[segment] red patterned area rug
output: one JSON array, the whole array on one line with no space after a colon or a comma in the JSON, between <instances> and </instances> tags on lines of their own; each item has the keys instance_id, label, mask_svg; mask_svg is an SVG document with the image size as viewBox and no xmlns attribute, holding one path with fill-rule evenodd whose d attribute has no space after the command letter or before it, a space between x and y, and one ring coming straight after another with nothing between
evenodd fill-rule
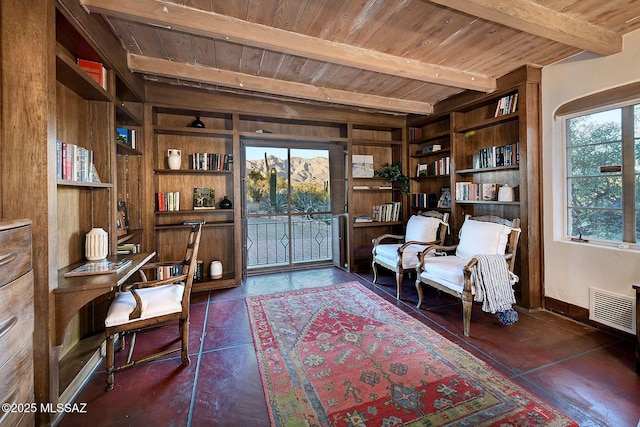
<instances>
[{"instance_id":1,"label":"red patterned area rug","mask_svg":"<svg viewBox=\"0 0 640 427\"><path fill-rule=\"evenodd\" d=\"M273 426L522 426L578 426L573 420L518 386L472 355L357 283L353 282L320 288L246 298L266 398Z\"/></svg>"}]
</instances>

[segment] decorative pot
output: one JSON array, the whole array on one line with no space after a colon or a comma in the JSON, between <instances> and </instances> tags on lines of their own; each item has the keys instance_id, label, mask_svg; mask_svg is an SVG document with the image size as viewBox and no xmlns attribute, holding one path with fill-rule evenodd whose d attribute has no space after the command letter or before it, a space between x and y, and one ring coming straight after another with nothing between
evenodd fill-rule
<instances>
[{"instance_id":1,"label":"decorative pot","mask_svg":"<svg viewBox=\"0 0 640 427\"><path fill-rule=\"evenodd\" d=\"M232 203L228 198L228 196L224 196L222 200L220 201L219 205L221 209L232 209Z\"/></svg>"},{"instance_id":2,"label":"decorative pot","mask_svg":"<svg viewBox=\"0 0 640 427\"><path fill-rule=\"evenodd\" d=\"M218 279L222 277L222 263L219 261L212 261L210 265L210 278L213 279Z\"/></svg>"},{"instance_id":3,"label":"decorative pot","mask_svg":"<svg viewBox=\"0 0 640 427\"><path fill-rule=\"evenodd\" d=\"M514 188L507 185L504 185L499 188L498 193L498 201L507 202L512 202L514 199Z\"/></svg>"},{"instance_id":4,"label":"decorative pot","mask_svg":"<svg viewBox=\"0 0 640 427\"><path fill-rule=\"evenodd\" d=\"M169 169L174 170L179 170L181 166L181 150L177 149L168 149L167 154L168 163Z\"/></svg>"},{"instance_id":5,"label":"decorative pot","mask_svg":"<svg viewBox=\"0 0 640 427\"><path fill-rule=\"evenodd\" d=\"M86 234L85 239L85 256L87 260L92 261L104 259L108 254L108 235L106 231L101 228L92 228L89 233Z\"/></svg>"}]
</instances>

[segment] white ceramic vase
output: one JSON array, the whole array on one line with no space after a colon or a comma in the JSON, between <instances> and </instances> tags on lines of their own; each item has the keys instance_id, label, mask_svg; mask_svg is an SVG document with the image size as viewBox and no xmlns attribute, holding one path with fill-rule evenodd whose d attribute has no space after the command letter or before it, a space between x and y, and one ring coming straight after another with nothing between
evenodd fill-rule
<instances>
[{"instance_id":1,"label":"white ceramic vase","mask_svg":"<svg viewBox=\"0 0 640 427\"><path fill-rule=\"evenodd\" d=\"M89 233L86 234L85 241L85 256L87 260L92 261L104 259L108 254L108 235L106 231L101 228L92 228Z\"/></svg>"},{"instance_id":2,"label":"white ceramic vase","mask_svg":"<svg viewBox=\"0 0 640 427\"><path fill-rule=\"evenodd\" d=\"M174 170L179 170L181 166L181 150L177 149L168 149L167 152L167 156L169 169Z\"/></svg>"}]
</instances>

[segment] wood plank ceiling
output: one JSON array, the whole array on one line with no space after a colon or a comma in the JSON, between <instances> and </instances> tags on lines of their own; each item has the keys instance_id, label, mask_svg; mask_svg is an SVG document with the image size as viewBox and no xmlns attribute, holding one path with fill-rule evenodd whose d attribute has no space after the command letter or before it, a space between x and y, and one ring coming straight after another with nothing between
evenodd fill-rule
<instances>
[{"instance_id":1,"label":"wood plank ceiling","mask_svg":"<svg viewBox=\"0 0 640 427\"><path fill-rule=\"evenodd\" d=\"M525 64L547 65L583 51L589 51L599 55L610 55L622 51L622 35L640 28L640 0L628 0L414 0L185 0L181 1L135 0L79 0L88 12L101 14L127 51L129 68L149 81L244 93L310 103L331 103L358 109L396 114L431 114L436 103L464 90L492 92L497 78Z\"/></svg>"}]
</instances>

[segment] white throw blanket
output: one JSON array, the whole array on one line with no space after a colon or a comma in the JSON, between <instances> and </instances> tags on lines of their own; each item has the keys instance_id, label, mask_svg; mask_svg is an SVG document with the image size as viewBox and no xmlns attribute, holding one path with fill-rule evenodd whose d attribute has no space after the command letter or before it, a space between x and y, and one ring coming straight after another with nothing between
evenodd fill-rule
<instances>
[{"instance_id":1,"label":"white throw blanket","mask_svg":"<svg viewBox=\"0 0 640 427\"><path fill-rule=\"evenodd\" d=\"M516 302L507 263L503 255L476 255L474 256L478 261L473 272L475 279L475 301L482 302L482 310L493 314L511 309L513 304Z\"/></svg>"}]
</instances>

